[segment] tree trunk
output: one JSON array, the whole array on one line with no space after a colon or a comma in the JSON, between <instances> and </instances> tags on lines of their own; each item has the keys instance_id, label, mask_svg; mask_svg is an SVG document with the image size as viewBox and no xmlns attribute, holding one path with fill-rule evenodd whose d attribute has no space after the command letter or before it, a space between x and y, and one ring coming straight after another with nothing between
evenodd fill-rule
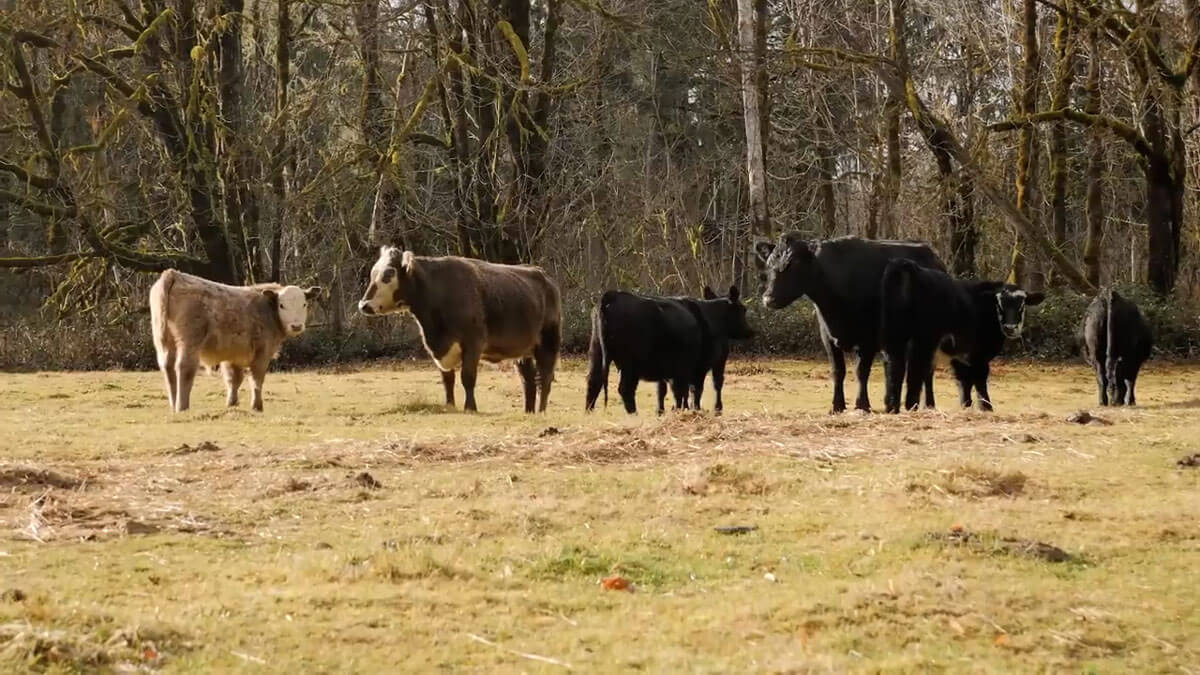
<instances>
[{"instance_id":1,"label":"tree trunk","mask_svg":"<svg viewBox=\"0 0 1200 675\"><path fill-rule=\"evenodd\" d=\"M1068 243L1067 198L1068 178L1067 123L1061 120L1054 123L1050 130L1050 146L1049 169L1052 190L1051 205L1054 244L1061 251L1066 251ZM1054 36L1054 48L1056 59L1053 90L1051 98L1051 110L1061 110L1067 106L1074 75L1074 61L1075 51L1071 19L1066 15L1060 13ZM1051 285L1060 286L1062 281L1059 275L1050 274L1048 281Z\"/></svg>"},{"instance_id":2,"label":"tree trunk","mask_svg":"<svg viewBox=\"0 0 1200 675\"><path fill-rule=\"evenodd\" d=\"M761 90L762 79L759 73L761 65L758 61L757 47L759 42L757 32L765 30L764 26L759 25L756 0L738 0L738 29L742 96L750 206L751 226L753 233L758 236L769 237L771 233L765 171L765 152L762 108L765 92Z\"/></svg>"},{"instance_id":3,"label":"tree trunk","mask_svg":"<svg viewBox=\"0 0 1200 675\"><path fill-rule=\"evenodd\" d=\"M278 0L277 11L276 74L276 100L275 104L276 122L275 139L271 160L273 164L272 179L272 188L276 204L276 222L273 230L270 251L271 267L270 280L278 282L281 276L282 239L284 227L288 217L288 179L287 172L290 150L288 142L288 90L290 79L290 49L291 27L289 10L291 0Z\"/></svg>"},{"instance_id":4,"label":"tree trunk","mask_svg":"<svg viewBox=\"0 0 1200 675\"><path fill-rule=\"evenodd\" d=\"M1018 92L1016 98L1016 116L1023 119L1035 113L1037 105L1040 61L1037 34L1037 0L1021 0L1023 8L1023 62ZM1039 163L1039 146L1036 126L1024 125L1019 132L1016 174L1016 206L1030 221L1038 222L1037 172ZM1037 291L1044 285L1041 273L1035 269L1035 263L1026 259L1024 249L1029 245L1019 233L1014 244L1009 281Z\"/></svg>"},{"instance_id":5,"label":"tree trunk","mask_svg":"<svg viewBox=\"0 0 1200 675\"><path fill-rule=\"evenodd\" d=\"M1105 160L1103 130L1093 127L1087 131L1087 152L1085 217L1087 228L1083 257L1086 279L1094 286L1099 287L1101 282L1101 250L1104 228L1103 188L1102 183ZM1088 39L1089 48L1085 111L1090 114L1099 114L1101 107L1100 93L1101 63L1097 28L1089 28Z\"/></svg>"},{"instance_id":6,"label":"tree trunk","mask_svg":"<svg viewBox=\"0 0 1200 675\"><path fill-rule=\"evenodd\" d=\"M814 148L819 155L817 159L818 187L821 210L822 238L832 238L837 231L836 196L834 185L835 160L832 147L826 143L817 143Z\"/></svg>"},{"instance_id":7,"label":"tree trunk","mask_svg":"<svg viewBox=\"0 0 1200 675\"><path fill-rule=\"evenodd\" d=\"M222 133L223 157L221 162L223 171L225 220L231 244L237 249L238 276L255 280L261 277L262 271L259 263L258 220L258 206L256 196L251 186L258 183L246 121L245 94L246 85L243 48L242 44L244 0L221 0L219 11L228 23L220 33L217 41L218 71L218 85L221 113L225 126Z\"/></svg>"},{"instance_id":8,"label":"tree trunk","mask_svg":"<svg viewBox=\"0 0 1200 675\"><path fill-rule=\"evenodd\" d=\"M365 145L371 150L370 157L375 170L375 184L372 194L367 195L367 206L365 212L367 240L370 244L393 243L406 247L407 243L402 238L398 241L394 229L399 217L394 202L396 193L388 168L389 158L385 156L388 143L388 124L383 102L383 85L380 67L380 45L379 0L359 0L354 9L354 21L359 40L359 52L363 67L360 107L360 123Z\"/></svg>"},{"instance_id":9,"label":"tree trunk","mask_svg":"<svg viewBox=\"0 0 1200 675\"><path fill-rule=\"evenodd\" d=\"M885 131L887 156L880 207L880 236L886 239L896 237L898 232L897 221L897 209L902 183L902 162L900 132L900 116L903 103L898 97L889 92L885 111L886 125Z\"/></svg>"}]
</instances>

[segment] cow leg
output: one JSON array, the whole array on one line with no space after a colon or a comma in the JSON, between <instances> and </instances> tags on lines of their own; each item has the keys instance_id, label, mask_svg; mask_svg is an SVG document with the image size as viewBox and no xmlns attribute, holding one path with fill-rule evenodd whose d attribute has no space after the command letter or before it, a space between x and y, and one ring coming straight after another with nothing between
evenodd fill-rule
<instances>
[{"instance_id":1,"label":"cow leg","mask_svg":"<svg viewBox=\"0 0 1200 675\"><path fill-rule=\"evenodd\" d=\"M914 341L911 351L906 376L905 408L910 411L918 409L923 387L930 377L931 361L931 349Z\"/></svg>"},{"instance_id":2,"label":"cow leg","mask_svg":"<svg viewBox=\"0 0 1200 675\"><path fill-rule=\"evenodd\" d=\"M1104 364L1098 360L1095 364L1096 377L1098 388L1098 402L1100 406L1109 406L1109 385Z\"/></svg>"},{"instance_id":3,"label":"cow leg","mask_svg":"<svg viewBox=\"0 0 1200 675\"><path fill-rule=\"evenodd\" d=\"M1118 368L1118 362L1115 358L1107 359L1105 364L1106 376L1108 381L1110 404L1116 406L1122 405L1124 401L1124 389L1123 384L1120 380L1120 374Z\"/></svg>"},{"instance_id":4,"label":"cow leg","mask_svg":"<svg viewBox=\"0 0 1200 675\"><path fill-rule=\"evenodd\" d=\"M870 412L871 408L869 400L868 387L868 380L871 368L875 359L876 352L860 348L856 365L856 375L858 382L858 394L856 400L856 409L866 412Z\"/></svg>"},{"instance_id":5,"label":"cow leg","mask_svg":"<svg viewBox=\"0 0 1200 675\"><path fill-rule=\"evenodd\" d=\"M477 408L475 396L475 389L477 377L477 373L480 357L480 351L476 348L464 349L462 354L461 371L461 380L465 393L464 411L471 412L477 412Z\"/></svg>"},{"instance_id":6,"label":"cow leg","mask_svg":"<svg viewBox=\"0 0 1200 675\"><path fill-rule=\"evenodd\" d=\"M263 386L270 359L270 355L267 356L256 359L251 365L250 372L252 387L252 400L251 407L253 411L263 413Z\"/></svg>"},{"instance_id":7,"label":"cow leg","mask_svg":"<svg viewBox=\"0 0 1200 675\"><path fill-rule=\"evenodd\" d=\"M1127 401L1127 384L1125 379L1118 373L1115 378L1116 395L1115 398L1115 405L1126 405Z\"/></svg>"},{"instance_id":8,"label":"cow leg","mask_svg":"<svg viewBox=\"0 0 1200 675\"><path fill-rule=\"evenodd\" d=\"M990 373L990 366L987 362L973 367L973 371L975 386L979 399L979 410L986 412L991 412L993 407L988 389L988 380Z\"/></svg>"},{"instance_id":9,"label":"cow leg","mask_svg":"<svg viewBox=\"0 0 1200 675\"><path fill-rule=\"evenodd\" d=\"M626 412L630 414L636 413L636 391L638 383L638 377L631 369L627 368L620 371L620 377L618 385L618 392L622 399ZM661 414L661 401L659 406Z\"/></svg>"},{"instance_id":10,"label":"cow leg","mask_svg":"<svg viewBox=\"0 0 1200 675\"><path fill-rule=\"evenodd\" d=\"M885 350L883 355L884 361L885 393L885 412L890 413L898 413L900 408L900 401L901 387L905 376L907 361L906 348L900 348L890 347Z\"/></svg>"},{"instance_id":11,"label":"cow leg","mask_svg":"<svg viewBox=\"0 0 1200 675\"><path fill-rule=\"evenodd\" d=\"M723 411L722 392L724 380L724 372L726 364L726 360L722 358L713 364L712 376L714 395L714 410L718 415ZM699 409L699 393L697 393L696 408Z\"/></svg>"},{"instance_id":12,"label":"cow leg","mask_svg":"<svg viewBox=\"0 0 1200 675\"><path fill-rule=\"evenodd\" d=\"M833 388L832 413L839 413L844 412L846 408L844 390L844 382L846 371L844 354L840 348L831 344L826 344L831 367L831 379Z\"/></svg>"},{"instance_id":13,"label":"cow leg","mask_svg":"<svg viewBox=\"0 0 1200 675\"><path fill-rule=\"evenodd\" d=\"M1133 407L1136 403L1135 394L1135 385L1140 369L1140 365L1129 368L1125 378L1127 387L1126 404Z\"/></svg>"},{"instance_id":14,"label":"cow leg","mask_svg":"<svg viewBox=\"0 0 1200 675\"><path fill-rule=\"evenodd\" d=\"M562 339L557 327L541 330L541 342L533 352L534 363L538 368L538 389L541 394L541 399L538 403L538 412L546 412L546 405L550 403L550 388L554 381L554 367L558 362L558 353L559 343ZM605 394L606 400L609 395Z\"/></svg>"},{"instance_id":15,"label":"cow leg","mask_svg":"<svg viewBox=\"0 0 1200 675\"><path fill-rule=\"evenodd\" d=\"M674 401L674 407L676 410L687 409L688 405L689 383L681 379L671 381L671 388Z\"/></svg>"},{"instance_id":16,"label":"cow leg","mask_svg":"<svg viewBox=\"0 0 1200 675\"><path fill-rule=\"evenodd\" d=\"M925 405L927 409L935 409L935 400L933 386L935 368L932 359L931 360L924 385L925 393Z\"/></svg>"},{"instance_id":17,"label":"cow leg","mask_svg":"<svg viewBox=\"0 0 1200 675\"><path fill-rule=\"evenodd\" d=\"M221 369L227 392L227 397L226 402L228 407L234 407L238 405L238 393L244 377L244 369L229 362L222 362Z\"/></svg>"},{"instance_id":18,"label":"cow leg","mask_svg":"<svg viewBox=\"0 0 1200 675\"><path fill-rule=\"evenodd\" d=\"M454 370L440 371L445 394L445 405L452 408L455 406L455 395L454 390L456 377Z\"/></svg>"},{"instance_id":19,"label":"cow leg","mask_svg":"<svg viewBox=\"0 0 1200 675\"><path fill-rule=\"evenodd\" d=\"M972 372L970 366L957 360L951 360L951 367L959 389L961 406L968 409L972 404L972 390L974 383Z\"/></svg>"},{"instance_id":20,"label":"cow leg","mask_svg":"<svg viewBox=\"0 0 1200 675\"><path fill-rule=\"evenodd\" d=\"M698 411L701 409L701 400L704 388L705 374L703 373L696 376L694 383L690 385L691 401L691 409ZM687 394L685 392L685 403Z\"/></svg>"},{"instance_id":21,"label":"cow leg","mask_svg":"<svg viewBox=\"0 0 1200 675\"><path fill-rule=\"evenodd\" d=\"M657 404L656 411L658 415L663 415L665 411L665 402L668 386L666 379L657 383L657 389L656 398Z\"/></svg>"},{"instance_id":22,"label":"cow leg","mask_svg":"<svg viewBox=\"0 0 1200 675\"><path fill-rule=\"evenodd\" d=\"M176 391L175 400L177 413L188 410L190 405L190 394L198 367L198 359L196 355L190 353L186 350L178 350L175 364L176 376Z\"/></svg>"},{"instance_id":23,"label":"cow leg","mask_svg":"<svg viewBox=\"0 0 1200 675\"><path fill-rule=\"evenodd\" d=\"M175 352L162 351L158 353L158 365L164 376L164 382L167 393L169 405L173 413L175 411L176 397L176 381L175 362L176 356Z\"/></svg>"},{"instance_id":24,"label":"cow leg","mask_svg":"<svg viewBox=\"0 0 1200 675\"><path fill-rule=\"evenodd\" d=\"M524 390L525 408L525 413L533 413L535 410L537 387L535 366L532 358L524 358L517 361L517 369L522 380Z\"/></svg>"}]
</instances>

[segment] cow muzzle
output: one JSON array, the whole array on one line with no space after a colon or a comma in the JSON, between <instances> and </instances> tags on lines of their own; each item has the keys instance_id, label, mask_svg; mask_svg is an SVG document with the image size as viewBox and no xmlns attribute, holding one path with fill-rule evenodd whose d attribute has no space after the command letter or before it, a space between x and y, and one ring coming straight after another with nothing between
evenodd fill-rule
<instances>
[{"instance_id":1,"label":"cow muzzle","mask_svg":"<svg viewBox=\"0 0 1200 675\"><path fill-rule=\"evenodd\" d=\"M762 303L767 307L771 309L779 309L783 306L777 302L773 295L767 294L763 294L762 299Z\"/></svg>"},{"instance_id":2,"label":"cow muzzle","mask_svg":"<svg viewBox=\"0 0 1200 675\"><path fill-rule=\"evenodd\" d=\"M1005 337L1011 339L1017 339L1021 337L1023 326L1020 324L1002 324L1001 329Z\"/></svg>"},{"instance_id":3,"label":"cow muzzle","mask_svg":"<svg viewBox=\"0 0 1200 675\"><path fill-rule=\"evenodd\" d=\"M377 313L373 306L369 302L364 300L358 303L358 308L360 313L368 316L373 315Z\"/></svg>"}]
</instances>

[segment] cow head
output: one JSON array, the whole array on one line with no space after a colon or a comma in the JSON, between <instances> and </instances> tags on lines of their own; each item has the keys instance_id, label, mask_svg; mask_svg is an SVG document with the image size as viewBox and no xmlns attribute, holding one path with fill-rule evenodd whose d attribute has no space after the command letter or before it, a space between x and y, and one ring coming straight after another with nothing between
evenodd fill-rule
<instances>
[{"instance_id":1,"label":"cow head","mask_svg":"<svg viewBox=\"0 0 1200 675\"><path fill-rule=\"evenodd\" d=\"M763 285L762 302L768 307L775 309L784 308L807 292L814 267L814 256L813 245L808 241L801 238L797 232L781 235L776 245L762 240L755 245L756 259Z\"/></svg>"},{"instance_id":2,"label":"cow head","mask_svg":"<svg viewBox=\"0 0 1200 675\"><path fill-rule=\"evenodd\" d=\"M995 294L997 314L1002 333L1006 338L1015 339L1021 336L1023 329L1023 324L1026 307L1038 305L1044 300L1044 294L1039 292L1027 292L1013 285L1004 285Z\"/></svg>"},{"instance_id":3,"label":"cow head","mask_svg":"<svg viewBox=\"0 0 1200 675\"><path fill-rule=\"evenodd\" d=\"M290 337L294 337L304 332L306 326L309 304L317 299L321 293L321 288L316 286L303 289L293 285L263 288L259 291L274 305L281 325L286 335Z\"/></svg>"},{"instance_id":4,"label":"cow head","mask_svg":"<svg viewBox=\"0 0 1200 675\"><path fill-rule=\"evenodd\" d=\"M722 324L721 328L730 339L751 339L754 335L754 331L750 326L746 317L746 307L741 303L739 289L735 284L729 288L728 296L722 299L708 286L703 287L703 299L707 301L719 300L723 302L717 303L722 309L718 319Z\"/></svg>"},{"instance_id":5,"label":"cow head","mask_svg":"<svg viewBox=\"0 0 1200 675\"><path fill-rule=\"evenodd\" d=\"M414 262L414 257L411 251L401 251L395 247L385 246L380 249L380 255L370 272L366 292L358 304L359 311L366 315L376 315L400 312L408 309L409 305L408 295Z\"/></svg>"}]
</instances>

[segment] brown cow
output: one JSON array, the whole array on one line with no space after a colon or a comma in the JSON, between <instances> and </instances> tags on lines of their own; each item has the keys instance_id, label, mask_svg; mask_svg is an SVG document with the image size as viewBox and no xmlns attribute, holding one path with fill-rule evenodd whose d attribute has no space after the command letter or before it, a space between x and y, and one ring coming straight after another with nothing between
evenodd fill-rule
<instances>
[{"instance_id":1,"label":"brown cow","mask_svg":"<svg viewBox=\"0 0 1200 675\"><path fill-rule=\"evenodd\" d=\"M284 339L304 332L309 302L319 295L320 287L301 288L276 284L262 284L246 287L224 285L168 268L151 288L149 296L152 330L159 366L163 373L170 406L176 413L187 410L198 365L220 366L227 388L227 405L236 406L245 368L249 369L253 385L252 407L256 412L263 409L261 390L268 364L277 354Z\"/></svg>"},{"instance_id":2,"label":"brown cow","mask_svg":"<svg viewBox=\"0 0 1200 675\"><path fill-rule=\"evenodd\" d=\"M535 394L540 387L539 411L546 409L561 339L560 296L557 286L540 267L496 264L463 257L422 257L391 247L383 247L370 275L368 288L358 307L363 314L374 315L408 311L415 317L426 349L442 373L447 405L454 405L455 370L461 367L466 411L476 411L474 392L479 359L495 363L515 358L524 386L526 412L534 412Z\"/></svg>"}]
</instances>

